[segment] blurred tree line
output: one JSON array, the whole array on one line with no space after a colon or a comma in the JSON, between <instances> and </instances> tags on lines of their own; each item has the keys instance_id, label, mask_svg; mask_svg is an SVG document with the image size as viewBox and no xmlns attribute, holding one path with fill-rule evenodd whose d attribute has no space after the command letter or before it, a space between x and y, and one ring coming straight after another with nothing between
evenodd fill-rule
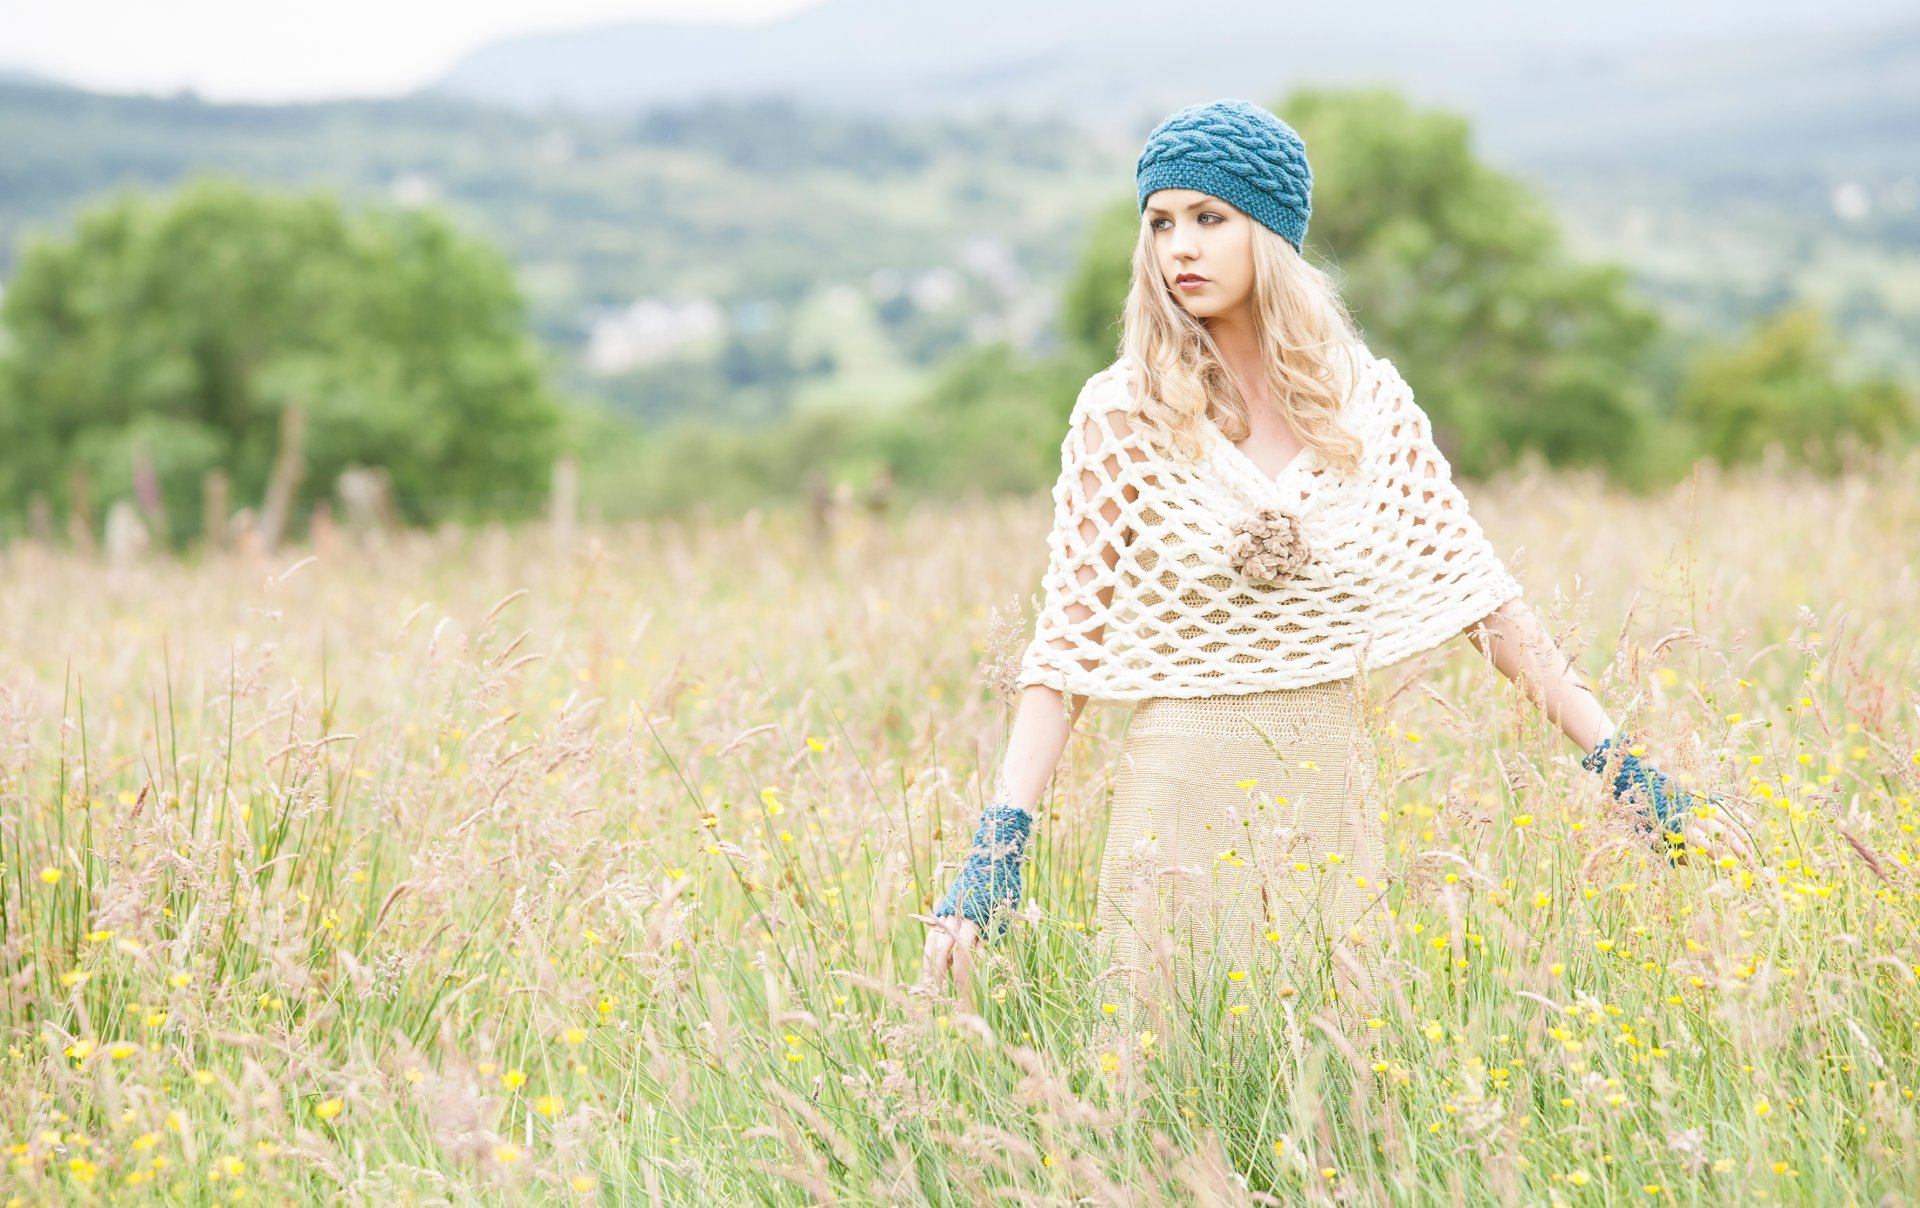
<instances>
[{"instance_id":1,"label":"blurred tree line","mask_svg":"<svg viewBox=\"0 0 1920 1208\"><path fill-rule=\"evenodd\" d=\"M91 200L116 188L170 189L202 171L234 175L263 186L299 189L323 182L351 203L393 201L441 206L502 247L519 272L533 332L558 352L556 386L649 419L678 408L745 424L784 415L804 389L834 376L817 364L782 359L790 321L813 301L829 264L839 280L946 265L962 232L1003 240L1018 263L1051 281L1069 270L1064 234L1080 229L1091 188L1111 177L1117 156L1061 118L897 114L882 117L781 98L700 97L639 112L520 111L435 95L268 105L221 104L191 97L126 96L14 85L0 78L0 274L15 271L15 243L26 230L68 225ZM658 373L617 374L583 364L597 322L637 300L696 298L768 316L728 333L727 364L688 348ZM923 370L958 344L943 324L888 323L888 350Z\"/></svg>"},{"instance_id":2,"label":"blurred tree line","mask_svg":"<svg viewBox=\"0 0 1920 1208\"><path fill-rule=\"evenodd\" d=\"M1840 347L1817 311L1792 305L1760 320L1741 343L1705 345L1665 328L1659 313L1634 293L1625 267L1577 261L1539 196L1474 155L1467 121L1453 113L1415 109L1394 91L1298 89L1274 108L1301 132L1314 160L1315 197L1306 255L1332 270L1371 348L1404 368L1450 460L1463 475L1485 477L1534 454L1556 467L1593 467L1628 489L1652 489L1677 481L1700 456L1732 465L1756 460L1773 445L1789 463L1837 472L1848 450L1911 440L1920 432L1920 397L1892 379L1845 380L1839 375ZM1079 386L1116 355L1138 217L1137 200L1127 194L1095 217L1078 271L1063 294L1057 355L1032 361L994 344L958 355L927 394L890 416L808 416L756 432L672 429L645 458L658 469L631 478L624 493L631 507L650 511L701 496L718 506L746 506L769 491L797 494L810 470L859 483L887 474L913 494L1042 490L1057 473L1057 446Z\"/></svg>"},{"instance_id":3,"label":"blurred tree line","mask_svg":"<svg viewBox=\"0 0 1920 1208\"><path fill-rule=\"evenodd\" d=\"M1065 416L1082 382L1115 356L1138 209L1128 194L1097 215L1060 310L1058 351L1037 360L992 343L952 357L931 390L892 410L817 411L751 427L715 427L684 418L646 428L602 408L557 402L505 259L428 209L346 209L331 194L274 195L222 180L200 180L162 202L124 194L86 213L70 237L27 244L0 313L0 526L17 530L36 498L58 513L86 489L102 501L145 491L188 537L208 471L223 470L242 501L265 491L289 406L307 418L298 504L313 506L351 465L383 467L407 519L524 513L542 502L555 453L577 455L587 509L610 517L700 506L731 510L819 493L822 482L885 483L900 497L1036 492L1053 482ZM1595 467L1629 488L1670 484L1700 455L1740 464L1775 446L1790 460L1832 472L1851 448L1911 439L1920 425L1915 393L1892 380L1842 381L1835 341L1812 310L1785 309L1734 345L1691 346L1633 293L1623 267L1576 261L1536 195L1475 157L1463 118L1413 108L1393 92L1301 89L1275 107L1300 130L1315 160L1315 208L1306 254L1333 270L1373 350L1404 367L1453 464L1466 476L1495 473L1534 453L1556 466ZM654 139L728 138L683 116L660 116Z\"/></svg>"},{"instance_id":4,"label":"blurred tree line","mask_svg":"<svg viewBox=\"0 0 1920 1208\"><path fill-rule=\"evenodd\" d=\"M205 178L160 201L128 192L85 213L68 239L29 242L0 309L8 344L0 355L0 495L10 512L47 500L51 514L141 495L144 516L176 539L191 538L200 526L206 475L219 470L236 501L262 499L289 407L302 411L302 477L291 503L300 512L330 495L340 472L357 465L384 469L404 520L521 512L543 503L559 429L559 407L546 388L547 367L526 328L512 269L491 247L462 235L433 211L388 208L349 212L331 196L269 194L232 181Z\"/></svg>"}]
</instances>

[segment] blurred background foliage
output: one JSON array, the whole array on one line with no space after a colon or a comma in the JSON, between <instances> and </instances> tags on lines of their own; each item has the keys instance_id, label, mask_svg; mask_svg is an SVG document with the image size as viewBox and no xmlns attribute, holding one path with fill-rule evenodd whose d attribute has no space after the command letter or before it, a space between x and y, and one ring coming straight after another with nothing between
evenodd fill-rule
<instances>
[{"instance_id":1,"label":"blurred background foliage","mask_svg":"<svg viewBox=\"0 0 1920 1208\"><path fill-rule=\"evenodd\" d=\"M346 209L328 194L278 196L232 181L201 179L160 200L128 193L85 211L70 237L32 242L11 279L3 316L12 341L0 367L0 490L11 500L62 494L74 469L83 471L96 499L129 498L137 469L150 466L176 536L190 537L199 518L202 475L221 468L239 500L259 499L265 488L285 407L298 403L307 415L302 503L326 497L341 471L354 464L386 468L404 514L415 521L523 510L544 500L560 421L539 348L524 327L522 302L510 267L494 248L462 234L432 210Z\"/></svg>"},{"instance_id":2,"label":"blurred background foliage","mask_svg":"<svg viewBox=\"0 0 1920 1208\"><path fill-rule=\"evenodd\" d=\"M1911 440L1920 429L1920 398L1889 375L1845 378L1837 341L1816 310L1800 305L1759 320L1737 341L1687 340L1666 328L1658 310L1631 288L1623 266L1582 261L1569 252L1548 209L1533 191L1473 155L1467 122L1453 113L1417 110L1392 91L1300 89L1275 105L1315 149L1315 212L1305 253L1334 273L1371 349L1405 367L1456 468L1470 477L1498 472L1532 451L1553 465L1596 467L1628 488L1670 485L1701 455L1739 463L1776 444L1789 460L1838 471L1838 450ZM1055 357L1021 363L1002 345L957 356L939 382L904 415L891 446L903 458L923 443L908 480L942 491L976 482L991 491L1024 464L1032 415L1047 415L1040 431L1057 436L1079 384L1116 353L1138 210L1128 194L1100 210L1063 300L1058 324L1063 346ZM961 469L965 450L977 448L1007 472L942 482L938 463Z\"/></svg>"},{"instance_id":3,"label":"blurred background foliage","mask_svg":"<svg viewBox=\"0 0 1920 1208\"><path fill-rule=\"evenodd\" d=\"M0 301L0 534L22 531L35 496L61 515L80 470L97 507L157 481L176 542L192 538L203 473L222 468L242 504L263 492L282 408L299 403L310 423L297 510L304 516L350 464L384 466L407 520L523 515L543 505L555 455L576 459L585 510L609 518L697 508L736 511L840 489L902 499L1042 491L1054 480L1062 424L1082 381L1113 358L1136 218L1125 156L1060 124L817 113L782 101L718 101L594 119L488 114L446 99L250 108L0 87L0 130L27 152L0 170L0 231L17 232ZM1492 475L1527 457L1600 471L1635 490L1672 484L1701 456L1738 464L1766 453L1836 472L1851 451L1913 440L1920 423L1914 388L1883 367L1862 371L1819 307L1787 295L1725 334L1673 322L1624 265L1578 253L1538 190L1476 152L1468 119L1382 89L1299 88L1272 103L1312 147L1317 185L1307 255L1333 271L1373 349L1402 365L1461 473ZM87 197L63 230L30 229L58 195ZM79 167L164 186L101 193ZM414 172L429 140L439 175ZM373 179L384 189L316 183Z\"/></svg>"}]
</instances>

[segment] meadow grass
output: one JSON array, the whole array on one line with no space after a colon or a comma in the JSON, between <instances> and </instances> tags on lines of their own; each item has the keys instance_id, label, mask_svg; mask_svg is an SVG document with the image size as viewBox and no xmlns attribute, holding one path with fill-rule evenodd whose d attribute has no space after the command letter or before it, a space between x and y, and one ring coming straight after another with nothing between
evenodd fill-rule
<instances>
[{"instance_id":1,"label":"meadow grass","mask_svg":"<svg viewBox=\"0 0 1920 1208\"><path fill-rule=\"evenodd\" d=\"M1463 641L1370 677L1390 855L1376 1002L1338 1002L1314 980L1254 999L1228 1030L1216 1004L1168 1035L1115 1031L1089 925L1122 710L1087 712L1042 806L1024 916L986 955L966 1001L913 995L927 909L965 848L1010 714L995 685L1025 636L1025 617L990 613L1038 584L1046 500L851 518L823 548L795 514L598 529L555 551L542 531L448 530L281 553L113 566L23 543L0 555L0 904L5 1042L0 1124L7 1202L1120 1203L1904 1203L1917 1186L1920 734L1914 631L1920 463L1908 458L1833 481L1709 471L1651 500L1532 470L1473 490L1475 511L1556 633L1663 768L1749 804L1764 827L1756 859L1671 865L1640 842L1562 738Z\"/></svg>"}]
</instances>

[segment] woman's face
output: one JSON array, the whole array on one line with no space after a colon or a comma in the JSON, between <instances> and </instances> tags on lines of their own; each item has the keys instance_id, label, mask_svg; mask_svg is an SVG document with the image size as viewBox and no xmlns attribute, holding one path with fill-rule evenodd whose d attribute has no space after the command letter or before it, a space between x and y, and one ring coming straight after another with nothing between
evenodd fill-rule
<instances>
[{"instance_id":1,"label":"woman's face","mask_svg":"<svg viewBox=\"0 0 1920 1208\"><path fill-rule=\"evenodd\" d=\"M1205 320L1241 314L1249 306L1253 288L1251 217L1220 199L1192 189L1159 189L1149 195L1142 219L1152 228L1155 258L1166 286L1194 317Z\"/></svg>"}]
</instances>

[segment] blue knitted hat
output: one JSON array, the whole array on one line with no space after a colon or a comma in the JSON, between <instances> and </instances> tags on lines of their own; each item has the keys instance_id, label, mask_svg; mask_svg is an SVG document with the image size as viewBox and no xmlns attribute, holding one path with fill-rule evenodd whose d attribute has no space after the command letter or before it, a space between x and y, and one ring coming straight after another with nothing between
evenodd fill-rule
<instances>
[{"instance_id":1,"label":"blue knitted hat","mask_svg":"<svg viewBox=\"0 0 1920 1208\"><path fill-rule=\"evenodd\" d=\"M1310 214L1311 173L1302 139L1293 128L1266 109L1244 100L1226 99L1180 109L1160 123L1150 135L1135 167L1140 211L1144 212L1149 195L1163 188L1189 188L1226 200L1284 237L1301 251Z\"/></svg>"}]
</instances>

